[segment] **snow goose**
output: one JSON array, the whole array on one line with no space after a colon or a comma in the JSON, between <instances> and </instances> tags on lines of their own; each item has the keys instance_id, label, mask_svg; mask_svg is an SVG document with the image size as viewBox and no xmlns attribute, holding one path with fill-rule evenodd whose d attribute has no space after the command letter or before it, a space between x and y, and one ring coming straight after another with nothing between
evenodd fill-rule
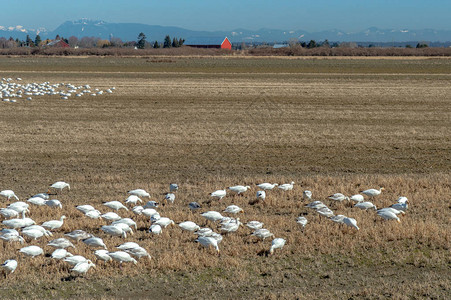
<instances>
[{"instance_id":1,"label":"snow goose","mask_svg":"<svg viewBox=\"0 0 451 300\"><path fill-rule=\"evenodd\" d=\"M102 218L109 221L116 221L122 218L117 214L113 212L108 212L106 213L101 215Z\"/></svg>"},{"instance_id":2,"label":"snow goose","mask_svg":"<svg viewBox=\"0 0 451 300\"><path fill-rule=\"evenodd\" d=\"M21 218L12 219L8 220L5 220L1 223L8 227L13 229L26 227L32 225L36 222L29 218L25 218L23 212L23 217Z\"/></svg>"},{"instance_id":3,"label":"snow goose","mask_svg":"<svg viewBox=\"0 0 451 300\"><path fill-rule=\"evenodd\" d=\"M162 230L162 227L158 224L152 224L149 229L149 232L157 235L161 234Z\"/></svg>"},{"instance_id":4,"label":"snow goose","mask_svg":"<svg viewBox=\"0 0 451 300\"><path fill-rule=\"evenodd\" d=\"M9 207L6 208L15 210L19 213L28 212L28 207L30 206L26 203L21 201L17 201L19 202L14 202L7 206Z\"/></svg>"},{"instance_id":5,"label":"snow goose","mask_svg":"<svg viewBox=\"0 0 451 300\"><path fill-rule=\"evenodd\" d=\"M9 201L13 196L16 200L20 200L19 199L12 190L2 190L4 191L0 191L0 196L2 196L8 199Z\"/></svg>"},{"instance_id":6,"label":"snow goose","mask_svg":"<svg viewBox=\"0 0 451 300\"><path fill-rule=\"evenodd\" d=\"M364 197L363 196L359 194L354 194L356 195L352 195L350 198L350 200L354 201L355 202L362 202L364 201Z\"/></svg>"},{"instance_id":7,"label":"snow goose","mask_svg":"<svg viewBox=\"0 0 451 300\"><path fill-rule=\"evenodd\" d=\"M51 200L47 200L43 203L46 203L44 204L50 207L57 208L58 208L62 209L62 205L60 201L55 199Z\"/></svg>"},{"instance_id":8,"label":"snow goose","mask_svg":"<svg viewBox=\"0 0 451 300\"><path fill-rule=\"evenodd\" d=\"M286 240L282 238L276 238L272 240L272 243L270 248L270 252L271 256L273 254L275 249L282 249L286 242Z\"/></svg>"},{"instance_id":9,"label":"snow goose","mask_svg":"<svg viewBox=\"0 0 451 300\"><path fill-rule=\"evenodd\" d=\"M219 190L215 191L210 194L211 197L215 197L219 199L217 200L220 200L226 196L226 191L225 189L223 190Z\"/></svg>"},{"instance_id":10,"label":"snow goose","mask_svg":"<svg viewBox=\"0 0 451 300\"><path fill-rule=\"evenodd\" d=\"M66 188L69 190L70 190L70 185L67 183L63 181L59 181L54 183L49 187L57 190L59 190L61 193L63 189Z\"/></svg>"},{"instance_id":11,"label":"snow goose","mask_svg":"<svg viewBox=\"0 0 451 300\"><path fill-rule=\"evenodd\" d=\"M87 262L83 262L79 263L72 268L71 271L75 272L81 275L83 275L87 273L91 267L95 268L96 267L94 263L90 260L85 261Z\"/></svg>"},{"instance_id":12,"label":"snow goose","mask_svg":"<svg viewBox=\"0 0 451 300\"><path fill-rule=\"evenodd\" d=\"M396 209L392 207L386 207L388 208L383 208L378 210L377 212L381 212L386 211L396 214L394 215L403 214L404 216L405 212L404 211Z\"/></svg>"},{"instance_id":13,"label":"snow goose","mask_svg":"<svg viewBox=\"0 0 451 300\"><path fill-rule=\"evenodd\" d=\"M151 217L154 215L159 215L159 213L154 209L150 208L146 208L141 211L141 214L145 216L150 218Z\"/></svg>"},{"instance_id":14,"label":"snow goose","mask_svg":"<svg viewBox=\"0 0 451 300\"><path fill-rule=\"evenodd\" d=\"M53 220L44 222L41 226L49 229L52 230L58 229L62 227L63 225L63 220L67 217L63 215L64 216L61 216L60 220Z\"/></svg>"},{"instance_id":15,"label":"snow goose","mask_svg":"<svg viewBox=\"0 0 451 300\"><path fill-rule=\"evenodd\" d=\"M6 218L8 219L18 217L19 213L15 210L6 208L0 208L0 214Z\"/></svg>"},{"instance_id":16,"label":"snow goose","mask_svg":"<svg viewBox=\"0 0 451 300\"><path fill-rule=\"evenodd\" d=\"M70 256L63 259L64 261L65 262L73 266L75 266L80 263L86 262L88 260L84 257L79 255L74 255L76 256Z\"/></svg>"},{"instance_id":17,"label":"snow goose","mask_svg":"<svg viewBox=\"0 0 451 300\"><path fill-rule=\"evenodd\" d=\"M355 228L358 230L359 230L359 227L357 225L357 221L353 218L346 217L343 219L343 223L348 226Z\"/></svg>"},{"instance_id":18,"label":"snow goose","mask_svg":"<svg viewBox=\"0 0 451 300\"><path fill-rule=\"evenodd\" d=\"M381 194L382 190L384 190L384 189L382 186L379 190L375 189L369 189L359 192L366 195L369 197L373 197L377 196Z\"/></svg>"},{"instance_id":19,"label":"snow goose","mask_svg":"<svg viewBox=\"0 0 451 300\"><path fill-rule=\"evenodd\" d=\"M5 271L6 274L10 274L14 272L16 269L18 265L17 261L13 259L9 259L5 261L1 266Z\"/></svg>"},{"instance_id":20,"label":"snow goose","mask_svg":"<svg viewBox=\"0 0 451 300\"><path fill-rule=\"evenodd\" d=\"M19 252L25 254L26 256L30 256L34 258L35 257L44 253L42 248L41 248L37 246L31 245L33 246L28 246L20 249Z\"/></svg>"},{"instance_id":21,"label":"snow goose","mask_svg":"<svg viewBox=\"0 0 451 300\"><path fill-rule=\"evenodd\" d=\"M334 215L329 218L330 220L336 223L343 224L346 217L345 215Z\"/></svg>"},{"instance_id":22,"label":"snow goose","mask_svg":"<svg viewBox=\"0 0 451 300\"><path fill-rule=\"evenodd\" d=\"M65 236L66 236L78 242L78 241L92 237L92 235L82 230L75 230L69 233L66 233Z\"/></svg>"},{"instance_id":23,"label":"snow goose","mask_svg":"<svg viewBox=\"0 0 451 300\"><path fill-rule=\"evenodd\" d=\"M141 206L135 206L132 208L132 212L136 215L142 215L142 211L145 209Z\"/></svg>"},{"instance_id":24,"label":"snow goose","mask_svg":"<svg viewBox=\"0 0 451 300\"><path fill-rule=\"evenodd\" d=\"M310 190L307 190L303 191L303 198L306 199L311 200L312 198L312 192Z\"/></svg>"},{"instance_id":25,"label":"snow goose","mask_svg":"<svg viewBox=\"0 0 451 300\"><path fill-rule=\"evenodd\" d=\"M143 208L145 209L148 208L158 208L159 204L158 202L154 201L148 201Z\"/></svg>"},{"instance_id":26,"label":"snow goose","mask_svg":"<svg viewBox=\"0 0 451 300\"><path fill-rule=\"evenodd\" d=\"M109 252L108 254L113 260L118 261L120 265L124 262L132 262L137 265L137 261L133 258L127 252L123 251L117 251L115 252Z\"/></svg>"},{"instance_id":27,"label":"snow goose","mask_svg":"<svg viewBox=\"0 0 451 300\"><path fill-rule=\"evenodd\" d=\"M142 257L148 257L149 261L151 258L151 257L149 253L142 247L138 246L140 247L137 247L125 250L124 251L130 254L139 259Z\"/></svg>"},{"instance_id":28,"label":"snow goose","mask_svg":"<svg viewBox=\"0 0 451 300\"><path fill-rule=\"evenodd\" d=\"M195 202L190 202L188 205L189 209L192 211L193 211L197 210L201 208L201 205L199 203Z\"/></svg>"},{"instance_id":29,"label":"snow goose","mask_svg":"<svg viewBox=\"0 0 451 300\"><path fill-rule=\"evenodd\" d=\"M407 197L403 196L401 196L397 199L397 203L404 204L409 202Z\"/></svg>"},{"instance_id":30,"label":"snow goose","mask_svg":"<svg viewBox=\"0 0 451 300\"><path fill-rule=\"evenodd\" d=\"M26 201L37 206L44 206L46 205L45 201L47 201L43 198L39 197L34 197L30 198Z\"/></svg>"},{"instance_id":31,"label":"snow goose","mask_svg":"<svg viewBox=\"0 0 451 300\"><path fill-rule=\"evenodd\" d=\"M379 216L386 220L395 220L399 223L401 222L399 218L396 214L391 211L382 209L383 210L379 210L377 213Z\"/></svg>"},{"instance_id":32,"label":"snow goose","mask_svg":"<svg viewBox=\"0 0 451 300\"><path fill-rule=\"evenodd\" d=\"M275 188L275 187L279 185L276 183L273 184L269 183L260 183L262 184L257 184L258 187L264 190L271 190Z\"/></svg>"},{"instance_id":33,"label":"snow goose","mask_svg":"<svg viewBox=\"0 0 451 300\"><path fill-rule=\"evenodd\" d=\"M213 211L209 211L201 214L201 216L213 222L219 221L219 220L223 219L223 217L219 212Z\"/></svg>"},{"instance_id":34,"label":"snow goose","mask_svg":"<svg viewBox=\"0 0 451 300\"><path fill-rule=\"evenodd\" d=\"M120 209L125 209L127 212L128 210L129 209L120 202L118 201L110 201L102 204L108 207L117 211Z\"/></svg>"},{"instance_id":35,"label":"snow goose","mask_svg":"<svg viewBox=\"0 0 451 300\"><path fill-rule=\"evenodd\" d=\"M262 191L257 191L256 195L256 199L259 200L265 201L266 197L266 193L263 189Z\"/></svg>"},{"instance_id":36,"label":"snow goose","mask_svg":"<svg viewBox=\"0 0 451 300\"><path fill-rule=\"evenodd\" d=\"M94 253L94 254L97 258L98 259L107 262L107 261L111 261L113 259L107 254L110 253L106 250L100 249L102 250L96 250Z\"/></svg>"},{"instance_id":37,"label":"snow goose","mask_svg":"<svg viewBox=\"0 0 451 300\"><path fill-rule=\"evenodd\" d=\"M304 229L306 225L307 225L308 221L305 217L304 217L300 216L296 218L296 223L301 225Z\"/></svg>"},{"instance_id":38,"label":"snow goose","mask_svg":"<svg viewBox=\"0 0 451 300\"><path fill-rule=\"evenodd\" d=\"M178 184L175 183L171 183L169 187L170 192L177 192L179 188Z\"/></svg>"},{"instance_id":39,"label":"snow goose","mask_svg":"<svg viewBox=\"0 0 451 300\"><path fill-rule=\"evenodd\" d=\"M269 237L274 236L268 229L261 228L254 231L251 235L261 239L263 240Z\"/></svg>"},{"instance_id":40,"label":"snow goose","mask_svg":"<svg viewBox=\"0 0 451 300\"><path fill-rule=\"evenodd\" d=\"M197 224L191 221L186 221L178 224L179 227L184 230L193 232L199 230L200 228Z\"/></svg>"},{"instance_id":41,"label":"snow goose","mask_svg":"<svg viewBox=\"0 0 451 300\"><path fill-rule=\"evenodd\" d=\"M131 204L136 205L138 201L142 203L142 201L138 196L134 195L130 195L125 201L126 204Z\"/></svg>"},{"instance_id":42,"label":"snow goose","mask_svg":"<svg viewBox=\"0 0 451 300\"><path fill-rule=\"evenodd\" d=\"M120 236L124 238L128 237L127 236L126 232L120 227L116 225L104 225L106 226L102 226L101 229L103 231L107 234L114 236Z\"/></svg>"},{"instance_id":43,"label":"snow goose","mask_svg":"<svg viewBox=\"0 0 451 300\"><path fill-rule=\"evenodd\" d=\"M136 222L129 218L124 218L120 219L116 221L112 222L112 225L117 225L115 224L123 223L129 226L129 227L133 227L132 226L137 230L137 226Z\"/></svg>"},{"instance_id":44,"label":"snow goose","mask_svg":"<svg viewBox=\"0 0 451 300\"><path fill-rule=\"evenodd\" d=\"M22 234L27 237L32 239L36 240L41 237L45 235L46 234L42 231L37 229L24 229L23 231L22 229Z\"/></svg>"},{"instance_id":45,"label":"snow goose","mask_svg":"<svg viewBox=\"0 0 451 300\"><path fill-rule=\"evenodd\" d=\"M134 234L133 230L132 229L128 224L124 223L115 223L117 224L112 224L112 226L115 226L121 228L124 232L129 233L132 235Z\"/></svg>"},{"instance_id":46,"label":"snow goose","mask_svg":"<svg viewBox=\"0 0 451 300\"><path fill-rule=\"evenodd\" d=\"M341 202L341 201L346 200L350 200L350 198L341 193L335 193L335 194L328 196L328 199Z\"/></svg>"},{"instance_id":47,"label":"snow goose","mask_svg":"<svg viewBox=\"0 0 451 300\"><path fill-rule=\"evenodd\" d=\"M322 216L324 216L328 218L332 217L334 214L332 210L327 207L323 207L321 208L316 210L316 212Z\"/></svg>"},{"instance_id":48,"label":"snow goose","mask_svg":"<svg viewBox=\"0 0 451 300\"><path fill-rule=\"evenodd\" d=\"M239 212L243 213L244 211L243 209L235 205L231 205L225 208L223 212L234 214L241 213Z\"/></svg>"},{"instance_id":49,"label":"snow goose","mask_svg":"<svg viewBox=\"0 0 451 300\"><path fill-rule=\"evenodd\" d=\"M373 210L377 210L376 206L373 203L369 202L359 202L355 204L354 207L357 207L363 210L367 210L373 208L375 209Z\"/></svg>"},{"instance_id":50,"label":"snow goose","mask_svg":"<svg viewBox=\"0 0 451 300\"><path fill-rule=\"evenodd\" d=\"M124 250L140 247L140 245L135 242L126 242L118 246L115 247L121 250L124 251L126 251Z\"/></svg>"},{"instance_id":51,"label":"snow goose","mask_svg":"<svg viewBox=\"0 0 451 300\"><path fill-rule=\"evenodd\" d=\"M85 216L86 216L92 219L97 219L102 218L101 212L97 210L92 210L87 212L86 211Z\"/></svg>"},{"instance_id":52,"label":"snow goose","mask_svg":"<svg viewBox=\"0 0 451 300\"><path fill-rule=\"evenodd\" d=\"M104 249L108 249L107 248L105 244L102 239L98 237L92 236L92 237L85 239L82 240L82 242L91 247L95 247L93 248L99 247L103 247Z\"/></svg>"},{"instance_id":53,"label":"snow goose","mask_svg":"<svg viewBox=\"0 0 451 300\"><path fill-rule=\"evenodd\" d=\"M247 227L253 230L261 229L263 227L264 223L257 221L249 221L246 225Z\"/></svg>"},{"instance_id":54,"label":"snow goose","mask_svg":"<svg viewBox=\"0 0 451 300\"><path fill-rule=\"evenodd\" d=\"M202 246L207 248L212 247L216 250L219 255L220 252L218 245L218 241L215 238L207 236L199 236L195 241L200 243Z\"/></svg>"},{"instance_id":55,"label":"snow goose","mask_svg":"<svg viewBox=\"0 0 451 300\"><path fill-rule=\"evenodd\" d=\"M224 224L220 227L220 231L224 233L229 233L234 232L238 230L241 224L239 221L239 218L235 219L237 220L233 220Z\"/></svg>"},{"instance_id":56,"label":"snow goose","mask_svg":"<svg viewBox=\"0 0 451 300\"><path fill-rule=\"evenodd\" d=\"M64 238L59 238L54 240L53 240L48 243L47 245L52 247L60 249L64 249L70 247L74 248L75 250L75 246L68 240Z\"/></svg>"},{"instance_id":57,"label":"snow goose","mask_svg":"<svg viewBox=\"0 0 451 300\"><path fill-rule=\"evenodd\" d=\"M166 203L167 202L171 202L171 204L173 204L175 200L175 194L173 193L167 193L165 196Z\"/></svg>"},{"instance_id":58,"label":"snow goose","mask_svg":"<svg viewBox=\"0 0 451 300\"><path fill-rule=\"evenodd\" d=\"M77 208L76 209L80 211L85 214L90 211L92 211L96 209L93 206L89 205L80 205L75 207Z\"/></svg>"},{"instance_id":59,"label":"snow goose","mask_svg":"<svg viewBox=\"0 0 451 300\"><path fill-rule=\"evenodd\" d=\"M319 209L324 207L328 207L325 204L320 201L314 201L312 202L305 205L305 206L309 208L315 209Z\"/></svg>"},{"instance_id":60,"label":"snow goose","mask_svg":"<svg viewBox=\"0 0 451 300\"><path fill-rule=\"evenodd\" d=\"M65 259L63 258L74 256L65 249L58 248L52 252L51 257L55 259Z\"/></svg>"},{"instance_id":61,"label":"snow goose","mask_svg":"<svg viewBox=\"0 0 451 300\"><path fill-rule=\"evenodd\" d=\"M150 199L150 194L146 191L143 189L136 189L128 191L128 194L135 195L139 197L149 197Z\"/></svg>"},{"instance_id":62,"label":"snow goose","mask_svg":"<svg viewBox=\"0 0 451 300\"><path fill-rule=\"evenodd\" d=\"M228 189L234 192L238 195L240 195L240 194L245 192L252 187L248 186L237 185L237 186L228 187Z\"/></svg>"},{"instance_id":63,"label":"snow goose","mask_svg":"<svg viewBox=\"0 0 451 300\"><path fill-rule=\"evenodd\" d=\"M0 239L1 239L8 242L21 242L19 243L24 244L25 241L21 236L13 234L7 233L5 234L0 235Z\"/></svg>"},{"instance_id":64,"label":"snow goose","mask_svg":"<svg viewBox=\"0 0 451 300\"><path fill-rule=\"evenodd\" d=\"M293 180L291 183L287 184L283 184L277 187L280 189L286 191L292 190L295 183Z\"/></svg>"}]
</instances>

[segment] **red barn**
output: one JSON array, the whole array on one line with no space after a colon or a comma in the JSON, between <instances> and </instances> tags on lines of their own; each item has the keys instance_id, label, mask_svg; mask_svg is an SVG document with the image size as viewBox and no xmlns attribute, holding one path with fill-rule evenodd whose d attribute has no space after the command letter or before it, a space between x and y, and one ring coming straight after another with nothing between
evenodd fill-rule
<instances>
[{"instance_id":1,"label":"red barn","mask_svg":"<svg viewBox=\"0 0 451 300\"><path fill-rule=\"evenodd\" d=\"M198 38L188 38L184 43L184 45L197 48L216 48L232 50L232 45L228 38L227 37L223 38L211 37L202 37Z\"/></svg>"},{"instance_id":2,"label":"red barn","mask_svg":"<svg viewBox=\"0 0 451 300\"><path fill-rule=\"evenodd\" d=\"M46 47L55 47L66 48L70 48L70 47L67 43L62 40L53 40L53 41L47 44Z\"/></svg>"}]
</instances>

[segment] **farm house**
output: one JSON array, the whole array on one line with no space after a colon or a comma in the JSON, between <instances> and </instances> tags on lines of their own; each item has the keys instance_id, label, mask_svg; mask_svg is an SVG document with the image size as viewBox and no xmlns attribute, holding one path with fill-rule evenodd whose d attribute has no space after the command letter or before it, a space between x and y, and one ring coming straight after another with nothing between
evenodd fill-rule
<instances>
[{"instance_id":1,"label":"farm house","mask_svg":"<svg viewBox=\"0 0 451 300\"><path fill-rule=\"evenodd\" d=\"M227 37L223 38L213 37L203 37L199 38L188 38L185 42L184 44L191 47L200 48L215 48L226 49L231 50L232 45L228 38Z\"/></svg>"}]
</instances>

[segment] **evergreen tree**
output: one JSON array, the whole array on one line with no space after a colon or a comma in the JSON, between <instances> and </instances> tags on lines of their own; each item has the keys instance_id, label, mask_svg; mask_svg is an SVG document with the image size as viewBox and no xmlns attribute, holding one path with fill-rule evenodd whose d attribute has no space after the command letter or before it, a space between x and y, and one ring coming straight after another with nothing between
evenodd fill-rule
<instances>
[{"instance_id":1,"label":"evergreen tree","mask_svg":"<svg viewBox=\"0 0 451 300\"><path fill-rule=\"evenodd\" d=\"M34 45L33 41L28 34L26 37L25 45L29 47L33 47Z\"/></svg>"},{"instance_id":2,"label":"evergreen tree","mask_svg":"<svg viewBox=\"0 0 451 300\"><path fill-rule=\"evenodd\" d=\"M184 44L185 40L185 39L180 38L179 41L179 47L180 47Z\"/></svg>"},{"instance_id":3,"label":"evergreen tree","mask_svg":"<svg viewBox=\"0 0 451 300\"><path fill-rule=\"evenodd\" d=\"M308 47L309 49L317 47L316 41L315 40L311 40L307 45L307 49Z\"/></svg>"},{"instance_id":4,"label":"evergreen tree","mask_svg":"<svg viewBox=\"0 0 451 300\"><path fill-rule=\"evenodd\" d=\"M172 44L169 34L168 36L167 34L164 40L164 43L163 48L171 48Z\"/></svg>"},{"instance_id":5,"label":"evergreen tree","mask_svg":"<svg viewBox=\"0 0 451 300\"><path fill-rule=\"evenodd\" d=\"M172 47L179 47L178 39L177 39L174 37L172 41Z\"/></svg>"},{"instance_id":6,"label":"evergreen tree","mask_svg":"<svg viewBox=\"0 0 451 300\"><path fill-rule=\"evenodd\" d=\"M160 48L160 43L159 45L158 41L155 41L153 45L153 48Z\"/></svg>"},{"instance_id":7,"label":"evergreen tree","mask_svg":"<svg viewBox=\"0 0 451 300\"><path fill-rule=\"evenodd\" d=\"M42 41L40 35L38 34L35 39L35 46L39 47L39 46Z\"/></svg>"},{"instance_id":8,"label":"evergreen tree","mask_svg":"<svg viewBox=\"0 0 451 300\"><path fill-rule=\"evenodd\" d=\"M146 44L146 36L142 31L138 36L138 41L136 45L137 48L140 49L144 49Z\"/></svg>"}]
</instances>

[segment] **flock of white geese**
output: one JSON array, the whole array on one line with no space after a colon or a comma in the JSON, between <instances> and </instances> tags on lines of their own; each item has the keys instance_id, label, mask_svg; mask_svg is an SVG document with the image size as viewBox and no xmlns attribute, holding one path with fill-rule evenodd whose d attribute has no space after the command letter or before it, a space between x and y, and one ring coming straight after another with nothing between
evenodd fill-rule
<instances>
[{"instance_id":1,"label":"flock of white geese","mask_svg":"<svg viewBox=\"0 0 451 300\"><path fill-rule=\"evenodd\" d=\"M103 90L97 88L93 88L88 84L79 86L69 83L57 83L51 84L50 82L36 83L37 82L29 83L22 83L22 78L2 78L0 82L0 98L1 102L14 103L21 99L25 99L29 101L33 100L33 97L58 95L63 100L67 100L74 96L77 97L81 97L85 95L94 96L99 96L105 93L112 94L116 87L114 87Z\"/></svg>"},{"instance_id":2,"label":"flock of white geese","mask_svg":"<svg viewBox=\"0 0 451 300\"><path fill-rule=\"evenodd\" d=\"M0 239L6 242L16 242L25 243L25 238L31 242L42 237L51 237L55 231L62 227L66 218L63 214L59 220L49 220L39 225L26 215L31 209L30 205L39 206L46 206L63 209L63 204L58 200L50 198L50 190L46 193L35 194L24 202L19 200L18 196L11 190L2 190L0 195L10 200L16 200L4 208L0 208L0 214L6 219L1 223L6 227L0 230ZM72 266L70 270L77 274L84 274L95 265L91 260L80 255L73 255L67 249L71 247L75 248L73 242L82 243L93 249L93 253L97 260L107 262L113 260L119 262L119 266L128 262L136 264L140 258L151 258L148 251L135 242L126 242L116 247L118 251L109 251L102 238L96 236L81 229L77 229L64 234L66 238L58 238L51 241L46 245L55 249L50 255L53 259L62 260ZM160 234L164 228L175 223L169 218L161 216L157 209L159 204L155 201L148 201L144 204L142 198L150 198L150 194L143 189L135 189L129 191L124 203L117 201L104 202L103 205L117 212L111 211L103 214L98 210L89 204L76 206L77 210L88 218L108 220L109 225L101 226L100 230L108 236L118 236L126 239L128 234L133 234L133 229L137 231L137 223L131 218L122 218L116 213L120 210L130 210L136 215L141 215L150 219L149 234ZM207 227L202 228L194 222L188 220L177 224L181 229L191 232L197 236L196 241L201 245L208 248L212 248L219 254L219 245L223 238L222 234L229 234L237 231L242 224L239 218L223 216L222 213L235 216L244 210L236 205L229 205L222 212L214 211L205 211L200 215L214 224L219 232ZM349 197L337 192L327 198L334 201L356 201L355 207L364 210L374 209L382 219L400 221L398 214L405 214L408 207L408 201L407 197L401 197L390 207L379 209L370 201L365 201L364 195L370 198L377 197L385 188L364 190L358 194ZM357 221L353 218L342 215L337 215L321 201L313 201L306 205L317 212L321 216L359 231ZM284 247L286 240L281 237L275 238L271 231L263 227L264 223L254 220L244 224L253 231L252 235L260 239L273 238L269 251L270 256L277 249ZM294 182L281 185L268 183L257 184L256 202L265 203L266 193L276 188L285 191L293 190ZM44 250L36 244L20 248L19 253L29 257L35 257L44 254ZM174 203L179 186L173 183L169 185L169 191L164 199L169 203ZM18 261L14 259L8 259L1 266L7 274L13 273L18 265ZM239 195L247 192L251 186L238 185L227 188L232 194ZM57 181L49 187L57 193L65 189L70 190L70 185L63 181ZM213 191L210 196L219 200L227 196L227 189ZM190 202L187 207L192 211L196 211L202 208L198 202ZM295 220L303 228L307 225L308 221L305 217L301 216ZM302 197L307 200L312 200L312 191L305 190ZM138 205L138 201L144 205Z\"/></svg>"}]
</instances>

